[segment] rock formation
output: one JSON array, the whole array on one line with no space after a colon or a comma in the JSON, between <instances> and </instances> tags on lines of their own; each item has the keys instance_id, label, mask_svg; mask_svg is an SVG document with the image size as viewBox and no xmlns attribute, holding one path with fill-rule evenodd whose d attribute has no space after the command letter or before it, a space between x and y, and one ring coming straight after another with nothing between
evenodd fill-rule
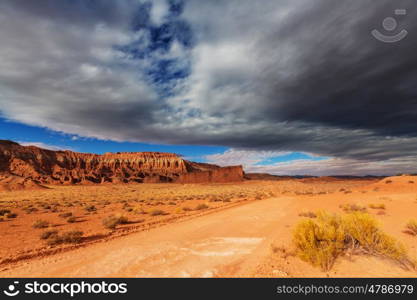
<instances>
[{"instance_id":1,"label":"rock formation","mask_svg":"<svg viewBox=\"0 0 417 300\"><path fill-rule=\"evenodd\" d=\"M177 182L182 183L196 183L215 182L220 183L235 182L242 181L244 177L243 170L241 166L232 166L228 167L218 168L215 169L202 171L198 171L187 173L181 174L177 180Z\"/></svg>"},{"instance_id":2,"label":"rock formation","mask_svg":"<svg viewBox=\"0 0 417 300\"><path fill-rule=\"evenodd\" d=\"M223 168L213 165L186 161L176 154L155 152L125 153L107 153L103 155L79 153L71 151L55 151L43 149L33 146L22 146L14 142L0 140L0 174L5 182L9 182L6 177L13 177L15 183L17 178L22 178L29 182L34 182L38 184L89 184L112 183L128 183L132 182L143 183L176 182L186 183L203 182L218 182L239 181L243 179L243 172L242 167Z\"/></svg>"}]
</instances>

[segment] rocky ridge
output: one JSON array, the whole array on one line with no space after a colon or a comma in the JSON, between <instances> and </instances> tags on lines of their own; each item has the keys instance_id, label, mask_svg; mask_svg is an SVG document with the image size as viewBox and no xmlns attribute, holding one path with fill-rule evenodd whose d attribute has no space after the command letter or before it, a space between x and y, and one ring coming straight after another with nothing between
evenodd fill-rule
<instances>
[{"instance_id":1,"label":"rocky ridge","mask_svg":"<svg viewBox=\"0 0 417 300\"><path fill-rule=\"evenodd\" d=\"M33 186L33 182L40 185L47 184L93 184L116 183L149 183L172 182L189 183L243 181L243 171L241 166L229 168L224 168L214 165L190 162L173 153L149 152L126 153L122 152L114 153L107 153L102 155L81 153L70 151L54 151L31 146L23 146L11 141L0 140L0 181L7 182L31 182L28 186Z\"/></svg>"}]
</instances>

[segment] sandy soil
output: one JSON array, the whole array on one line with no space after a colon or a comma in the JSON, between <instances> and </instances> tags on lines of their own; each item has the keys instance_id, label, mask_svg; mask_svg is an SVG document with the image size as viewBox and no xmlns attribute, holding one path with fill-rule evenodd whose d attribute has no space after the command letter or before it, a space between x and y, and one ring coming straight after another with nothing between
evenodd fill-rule
<instances>
[{"instance_id":1,"label":"sandy soil","mask_svg":"<svg viewBox=\"0 0 417 300\"><path fill-rule=\"evenodd\" d=\"M3 262L0 266L0 277L26 276L61 277L219 277L330 277L338 276L359 277L394 277L417 276L415 270L405 270L395 263L379 258L361 255L340 258L330 272L323 272L292 255L291 242L292 227L303 218L298 215L303 212L322 210L342 213L341 204L359 204L365 206L372 204L385 204L385 209L368 209L380 222L384 230L401 241L407 246L410 256L417 257L417 237L404 233L406 221L416 218L417 198L417 185L412 177L396 177L379 182L372 180L348 180L303 182L298 180L271 182L257 181L226 185L141 185L93 187L63 187L46 191L36 191L25 195L15 192L1 194L1 206L14 205L19 217L0 223ZM51 247L43 245L39 238L40 230L31 228L31 220L49 217L57 226L82 228L87 238L76 249L50 255L44 251L74 246ZM83 197L80 206L70 207L84 223L66 224L57 216L59 212L35 212L28 214L23 212L21 205L43 201L48 198L52 201L70 202ZM103 229L100 221L104 215L120 210L126 212L130 219L140 218L142 223L123 225L113 233ZM123 209L126 203L117 201L126 201L132 205L141 205L144 210L156 207L166 210L170 215L153 217L148 214L136 215ZM192 207L205 202L210 208L205 210L175 213L177 207L187 205ZM16 249L27 249L28 253L45 252L44 257L22 258L23 251L15 262L9 257L17 257ZM85 205L96 200L98 210L85 216ZM144 231L146 222L157 223L163 226ZM129 235L118 237L124 228L131 228L124 231ZM101 208L103 201L111 201L107 206ZM177 202L170 206L165 202ZM64 211L69 208L58 207ZM155 217L162 222L155 222ZM224 200L212 202L219 198ZM139 199L146 202L135 202Z\"/></svg>"}]
</instances>

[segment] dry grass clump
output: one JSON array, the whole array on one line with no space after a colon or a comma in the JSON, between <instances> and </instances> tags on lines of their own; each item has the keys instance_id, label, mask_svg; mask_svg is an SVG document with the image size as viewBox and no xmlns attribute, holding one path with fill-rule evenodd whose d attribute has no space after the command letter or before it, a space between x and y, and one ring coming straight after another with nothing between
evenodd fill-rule
<instances>
[{"instance_id":1,"label":"dry grass clump","mask_svg":"<svg viewBox=\"0 0 417 300\"><path fill-rule=\"evenodd\" d=\"M383 232L378 226L376 220L366 213L356 212L341 216L330 214L321 211L318 215L316 220L307 219L300 222L295 229L293 235L293 239L296 249L297 255L302 259L325 270L330 270L336 259L348 251L359 251L363 253L385 257L400 263L405 267L412 266L414 267L414 263L408 258L405 248L393 238Z\"/></svg>"},{"instance_id":2,"label":"dry grass clump","mask_svg":"<svg viewBox=\"0 0 417 300\"><path fill-rule=\"evenodd\" d=\"M272 244L271 247L272 252L275 254L280 256L281 258L286 259L289 257L295 256L296 255L294 252L294 251L288 249L282 246L277 246Z\"/></svg>"},{"instance_id":3,"label":"dry grass clump","mask_svg":"<svg viewBox=\"0 0 417 300\"><path fill-rule=\"evenodd\" d=\"M67 220L66 219L67 223L75 223L77 219L75 216L70 216Z\"/></svg>"},{"instance_id":4,"label":"dry grass clump","mask_svg":"<svg viewBox=\"0 0 417 300\"><path fill-rule=\"evenodd\" d=\"M406 233L408 233L412 235L417 235L417 220L413 219L414 220L410 220L406 225Z\"/></svg>"},{"instance_id":5,"label":"dry grass clump","mask_svg":"<svg viewBox=\"0 0 417 300\"><path fill-rule=\"evenodd\" d=\"M0 216L4 216L12 212L8 209L0 209Z\"/></svg>"},{"instance_id":6,"label":"dry grass clump","mask_svg":"<svg viewBox=\"0 0 417 300\"><path fill-rule=\"evenodd\" d=\"M126 224L129 222L127 217L126 217L122 215L110 215L102 220L102 223L105 228L108 229L114 230L117 226L118 225L122 224Z\"/></svg>"},{"instance_id":7,"label":"dry grass clump","mask_svg":"<svg viewBox=\"0 0 417 300\"><path fill-rule=\"evenodd\" d=\"M317 214L313 212L309 211L305 212L303 212L299 213L300 218L301 217L312 218L316 218L317 216Z\"/></svg>"},{"instance_id":8,"label":"dry grass clump","mask_svg":"<svg viewBox=\"0 0 417 300\"><path fill-rule=\"evenodd\" d=\"M61 237L63 243L77 243L81 242L83 234L83 232L81 231L75 230L71 230L73 231L69 231L62 234Z\"/></svg>"},{"instance_id":9,"label":"dry grass clump","mask_svg":"<svg viewBox=\"0 0 417 300\"><path fill-rule=\"evenodd\" d=\"M84 208L87 212L93 212L97 211L97 208L93 205L89 205Z\"/></svg>"},{"instance_id":10,"label":"dry grass clump","mask_svg":"<svg viewBox=\"0 0 417 300\"><path fill-rule=\"evenodd\" d=\"M72 216L73 214L70 212L65 212L67 213L62 213L58 215L60 217L66 219L64 218L68 218Z\"/></svg>"},{"instance_id":11,"label":"dry grass clump","mask_svg":"<svg viewBox=\"0 0 417 300\"><path fill-rule=\"evenodd\" d=\"M47 244L52 246L54 245L65 244L70 244L81 243L84 232L77 230L73 230L71 231L65 232L61 234L58 234L58 231L48 231L43 233L43 237L41 234L41 238L45 239L47 242Z\"/></svg>"},{"instance_id":12,"label":"dry grass clump","mask_svg":"<svg viewBox=\"0 0 417 300\"><path fill-rule=\"evenodd\" d=\"M52 237L53 236L58 234L58 230L47 230L43 232L40 235L40 239L46 240Z\"/></svg>"},{"instance_id":13,"label":"dry grass clump","mask_svg":"<svg viewBox=\"0 0 417 300\"><path fill-rule=\"evenodd\" d=\"M33 228L37 229L46 228L50 226L49 222L44 220L39 219L35 221L32 225Z\"/></svg>"},{"instance_id":14,"label":"dry grass clump","mask_svg":"<svg viewBox=\"0 0 417 300\"><path fill-rule=\"evenodd\" d=\"M18 214L16 213L12 213L14 212L6 214L6 217L10 219L15 218L17 218Z\"/></svg>"},{"instance_id":15,"label":"dry grass clump","mask_svg":"<svg viewBox=\"0 0 417 300\"><path fill-rule=\"evenodd\" d=\"M356 204L347 204L343 205L340 205L340 207L343 211L347 213L358 212L366 212L367 210L368 209L364 206L363 206Z\"/></svg>"},{"instance_id":16,"label":"dry grass clump","mask_svg":"<svg viewBox=\"0 0 417 300\"><path fill-rule=\"evenodd\" d=\"M385 210L386 208L385 204L371 204L370 203L369 208L374 209L380 209Z\"/></svg>"},{"instance_id":17,"label":"dry grass clump","mask_svg":"<svg viewBox=\"0 0 417 300\"><path fill-rule=\"evenodd\" d=\"M175 214L180 214L184 213L184 212L183 208L179 207L177 207L174 211Z\"/></svg>"},{"instance_id":18,"label":"dry grass clump","mask_svg":"<svg viewBox=\"0 0 417 300\"><path fill-rule=\"evenodd\" d=\"M168 214L164 211L160 209L153 209L155 210L151 210L150 213L151 216L158 216L164 215Z\"/></svg>"},{"instance_id":19,"label":"dry grass clump","mask_svg":"<svg viewBox=\"0 0 417 300\"><path fill-rule=\"evenodd\" d=\"M200 204L196 206L195 209L196 210L204 210L209 208L209 206L205 204Z\"/></svg>"},{"instance_id":20,"label":"dry grass clump","mask_svg":"<svg viewBox=\"0 0 417 300\"><path fill-rule=\"evenodd\" d=\"M24 210L22 211L24 211L28 214L30 214L39 210L35 207L26 207L22 209Z\"/></svg>"}]
</instances>

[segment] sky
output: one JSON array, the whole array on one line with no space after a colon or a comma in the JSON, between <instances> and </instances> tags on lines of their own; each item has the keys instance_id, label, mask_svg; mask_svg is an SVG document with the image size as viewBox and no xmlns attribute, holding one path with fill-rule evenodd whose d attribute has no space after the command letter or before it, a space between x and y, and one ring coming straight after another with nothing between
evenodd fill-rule
<instances>
[{"instance_id":1,"label":"sky","mask_svg":"<svg viewBox=\"0 0 417 300\"><path fill-rule=\"evenodd\" d=\"M261 0L257 1L241 0L120 0L116 1L96 0L1 0L0 8L0 139L10 139L25 145L35 145L46 148L98 153L134 151L156 151L177 153L190 160L226 165L242 164L247 172L264 172L280 175L386 175L417 172L417 57L414 52L417 47L417 8L414 0ZM408 34L404 39L395 43L383 43L370 33L375 29L387 36L393 36L406 29ZM387 17L395 18L394 28L383 27ZM405 9L407 14L395 15L395 9Z\"/></svg>"}]
</instances>

